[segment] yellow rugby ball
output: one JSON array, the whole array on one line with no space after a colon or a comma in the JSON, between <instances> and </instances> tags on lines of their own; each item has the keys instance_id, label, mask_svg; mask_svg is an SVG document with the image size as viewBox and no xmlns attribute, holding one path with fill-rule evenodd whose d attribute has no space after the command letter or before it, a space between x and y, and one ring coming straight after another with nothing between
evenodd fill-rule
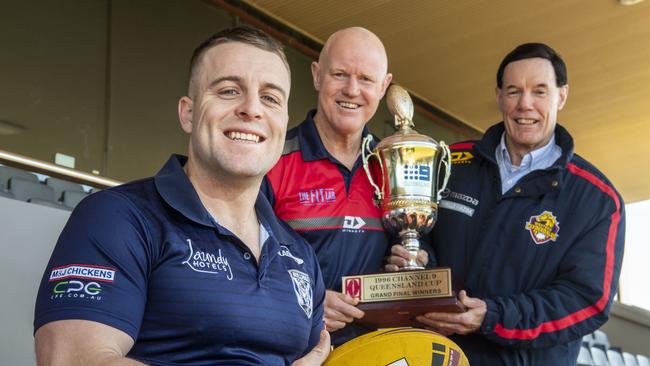
<instances>
[{"instance_id":1,"label":"yellow rugby ball","mask_svg":"<svg viewBox=\"0 0 650 366\"><path fill-rule=\"evenodd\" d=\"M389 328L372 332L356 338L334 349L330 354L323 366L357 366L361 365L374 366L418 366L423 365L430 366L469 366L468 360L458 345L446 337L431 331L415 328Z\"/></svg>"}]
</instances>

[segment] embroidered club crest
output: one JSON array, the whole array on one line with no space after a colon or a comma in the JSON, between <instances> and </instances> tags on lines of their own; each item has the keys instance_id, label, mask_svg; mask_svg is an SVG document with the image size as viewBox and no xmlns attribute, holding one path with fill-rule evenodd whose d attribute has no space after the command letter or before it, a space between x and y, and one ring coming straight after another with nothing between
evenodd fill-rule
<instances>
[{"instance_id":1,"label":"embroidered club crest","mask_svg":"<svg viewBox=\"0 0 650 366\"><path fill-rule=\"evenodd\" d=\"M531 216L525 227L529 232L532 238L536 244L542 244L551 241L556 241L559 235L559 223L554 215L550 211L546 211L536 216Z\"/></svg>"},{"instance_id":2,"label":"embroidered club crest","mask_svg":"<svg viewBox=\"0 0 650 366\"><path fill-rule=\"evenodd\" d=\"M288 270L293 283L293 287L298 301L298 303L305 313L308 319L311 319L313 307L313 298L312 294L311 281L309 275L300 271L296 270Z\"/></svg>"}]
</instances>

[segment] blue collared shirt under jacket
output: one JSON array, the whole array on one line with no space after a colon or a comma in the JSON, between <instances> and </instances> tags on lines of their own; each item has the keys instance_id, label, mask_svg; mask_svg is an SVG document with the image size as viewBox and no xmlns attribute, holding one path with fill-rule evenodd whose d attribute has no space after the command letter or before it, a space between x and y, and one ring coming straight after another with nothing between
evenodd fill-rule
<instances>
[{"instance_id":1,"label":"blue collared shirt under jacket","mask_svg":"<svg viewBox=\"0 0 650 366\"><path fill-rule=\"evenodd\" d=\"M550 167L562 154L562 150L559 146L555 144L555 139L554 134L547 144L542 147L525 154L521 161L519 166L513 165L508 151L506 146L505 137L505 133L503 133L501 139L500 144L498 145L495 153L496 161L499 167L502 187L502 193L506 192L516 184L522 177L535 170L541 170Z\"/></svg>"}]
</instances>

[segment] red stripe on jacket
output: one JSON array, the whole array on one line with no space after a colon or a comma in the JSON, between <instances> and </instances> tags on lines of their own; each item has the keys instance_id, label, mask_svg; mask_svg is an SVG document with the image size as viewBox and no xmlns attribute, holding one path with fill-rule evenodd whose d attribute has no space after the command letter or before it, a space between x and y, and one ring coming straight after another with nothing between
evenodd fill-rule
<instances>
[{"instance_id":1,"label":"red stripe on jacket","mask_svg":"<svg viewBox=\"0 0 650 366\"><path fill-rule=\"evenodd\" d=\"M591 173L571 163L566 166L570 172L587 180L612 198L615 202L616 210L611 216L611 221L609 229L606 247L606 260L603 283L603 294L595 303L568 315L562 318L545 322L534 328L524 329L510 329L504 328L502 324L498 323L494 328L494 332L498 335L504 338L527 340L533 339L544 333L561 330L580 322L603 311L609 299L614 271L614 252L618 228L618 224L620 220L620 201L614 189L610 186Z\"/></svg>"},{"instance_id":2,"label":"red stripe on jacket","mask_svg":"<svg viewBox=\"0 0 650 366\"><path fill-rule=\"evenodd\" d=\"M467 142L463 143L460 143L452 144L450 147L451 150L462 149L471 149L473 148L475 143L471 142Z\"/></svg>"}]
</instances>

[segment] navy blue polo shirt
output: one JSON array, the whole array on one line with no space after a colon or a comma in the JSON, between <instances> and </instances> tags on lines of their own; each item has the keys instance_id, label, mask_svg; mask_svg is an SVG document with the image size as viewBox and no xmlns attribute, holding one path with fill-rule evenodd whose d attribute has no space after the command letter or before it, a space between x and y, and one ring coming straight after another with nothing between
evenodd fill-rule
<instances>
[{"instance_id":1,"label":"navy blue polo shirt","mask_svg":"<svg viewBox=\"0 0 650 366\"><path fill-rule=\"evenodd\" d=\"M227 229L215 222L204 207L182 168L187 158L174 154L156 176L98 192L81 202L72 214L59 239L43 276L36 303L34 329L52 321L67 319L82 319L96 321L124 331L136 341L128 356L152 365L288 365L311 349L318 341L323 324L324 285L315 255L310 246L276 217L264 195L258 195L255 207L260 222L269 234L261 250L259 265L244 243Z\"/></svg>"}]
</instances>

